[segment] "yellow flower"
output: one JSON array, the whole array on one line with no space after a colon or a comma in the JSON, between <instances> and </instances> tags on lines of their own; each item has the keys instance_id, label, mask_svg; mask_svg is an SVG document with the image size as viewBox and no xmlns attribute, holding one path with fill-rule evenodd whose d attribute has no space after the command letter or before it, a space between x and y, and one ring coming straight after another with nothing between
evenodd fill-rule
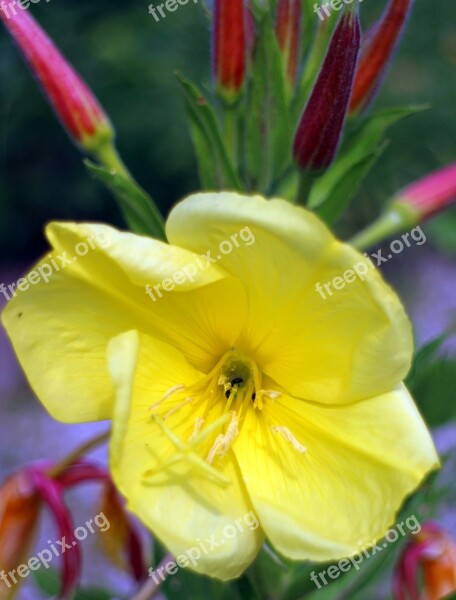
<instances>
[{"instance_id":1,"label":"yellow flower","mask_svg":"<svg viewBox=\"0 0 456 600\"><path fill-rule=\"evenodd\" d=\"M74 248L88 237L110 236L110 245L90 252L13 299L2 318L33 388L53 416L66 422L112 419L111 466L117 484L127 498L129 506L176 556L196 547L201 555L192 568L223 579L235 578L251 563L266 535L278 551L292 559L332 560L347 556L364 543L380 538L392 523L403 500L439 462L430 435L402 381L409 368L412 352L411 326L399 301L377 272L370 270L364 283L358 279L325 301L315 290L317 281L329 281L365 259L349 246L339 242L313 214L282 201L225 193L191 195L173 210L166 225L170 245L100 225L51 224L46 231L55 256L74 256ZM199 260L200 267L192 278L175 275ZM145 286L163 286L155 301L145 293ZM245 517L253 510L261 527L247 526ZM250 231L254 243L244 244L236 233Z\"/></svg>"}]
</instances>

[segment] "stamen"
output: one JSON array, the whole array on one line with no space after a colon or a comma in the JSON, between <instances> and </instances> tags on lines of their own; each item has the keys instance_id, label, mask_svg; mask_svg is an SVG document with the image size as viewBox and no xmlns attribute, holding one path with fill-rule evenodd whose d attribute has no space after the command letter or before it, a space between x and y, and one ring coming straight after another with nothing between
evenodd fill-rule
<instances>
[{"instance_id":1,"label":"stamen","mask_svg":"<svg viewBox=\"0 0 456 600\"><path fill-rule=\"evenodd\" d=\"M307 450L293 435L288 428L281 426L272 426L271 430L273 434L277 433L281 435L286 441L292 445L295 450L301 454L307 453Z\"/></svg>"},{"instance_id":2,"label":"stamen","mask_svg":"<svg viewBox=\"0 0 456 600\"><path fill-rule=\"evenodd\" d=\"M149 410L153 410L156 408L163 402L176 393L182 391L186 389L186 386L182 384L178 384L169 389L160 400L149 407Z\"/></svg>"},{"instance_id":3,"label":"stamen","mask_svg":"<svg viewBox=\"0 0 456 600\"><path fill-rule=\"evenodd\" d=\"M163 417L164 421L177 412L184 406L192 402L193 401L193 397L187 397L183 402L179 404L175 407L167 412Z\"/></svg>"},{"instance_id":4,"label":"stamen","mask_svg":"<svg viewBox=\"0 0 456 600\"><path fill-rule=\"evenodd\" d=\"M211 464L216 456L224 457L226 455L239 432L238 425L238 415L233 410L230 414L233 416L225 434L221 434L217 437L213 446L210 451L206 460L207 464Z\"/></svg>"},{"instance_id":5,"label":"stamen","mask_svg":"<svg viewBox=\"0 0 456 600\"><path fill-rule=\"evenodd\" d=\"M266 396L272 400L278 399L282 394L279 392L271 390L261 390L259 393L262 395Z\"/></svg>"},{"instance_id":6,"label":"stamen","mask_svg":"<svg viewBox=\"0 0 456 600\"><path fill-rule=\"evenodd\" d=\"M197 417L194 430L190 437L188 441L190 442L191 441L198 435L204 422L204 419L200 417Z\"/></svg>"}]
</instances>

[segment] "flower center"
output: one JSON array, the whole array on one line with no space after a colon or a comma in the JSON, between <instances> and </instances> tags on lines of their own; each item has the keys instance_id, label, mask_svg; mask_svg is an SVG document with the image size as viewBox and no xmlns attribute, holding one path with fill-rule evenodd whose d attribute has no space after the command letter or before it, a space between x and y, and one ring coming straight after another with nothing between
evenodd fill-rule
<instances>
[{"instance_id":1,"label":"flower center","mask_svg":"<svg viewBox=\"0 0 456 600\"><path fill-rule=\"evenodd\" d=\"M264 400L268 399L272 401L280 396L280 392L264 390L262 386L262 374L254 361L247 356L233 349L224 354L211 371L195 384L188 386L181 384L176 385L166 392L162 399L151 406L152 417L171 442L176 451L159 468L147 471L148 477L179 462L185 461L220 483L227 483L226 477L212 465L221 462L240 433L248 409L262 411ZM176 421L187 422L192 415L195 420L193 430L186 441L176 435Z\"/></svg>"}]
</instances>

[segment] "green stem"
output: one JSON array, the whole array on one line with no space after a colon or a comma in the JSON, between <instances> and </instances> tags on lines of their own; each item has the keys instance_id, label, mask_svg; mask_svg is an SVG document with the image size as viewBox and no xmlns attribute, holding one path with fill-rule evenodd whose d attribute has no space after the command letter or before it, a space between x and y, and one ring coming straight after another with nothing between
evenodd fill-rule
<instances>
[{"instance_id":1,"label":"green stem","mask_svg":"<svg viewBox=\"0 0 456 600\"><path fill-rule=\"evenodd\" d=\"M232 161L234 167L237 168L238 162L238 124L236 106L225 106L223 112L225 141L228 153Z\"/></svg>"},{"instance_id":2,"label":"green stem","mask_svg":"<svg viewBox=\"0 0 456 600\"><path fill-rule=\"evenodd\" d=\"M379 244L384 240L417 224L417 214L413 212L405 206L397 203L390 206L379 218L349 240L351 245L360 250L364 250Z\"/></svg>"},{"instance_id":3,"label":"green stem","mask_svg":"<svg viewBox=\"0 0 456 600\"><path fill-rule=\"evenodd\" d=\"M311 190L316 178L315 173L308 171L301 171L299 174L299 182L297 194L295 202L296 203L304 206L308 204Z\"/></svg>"},{"instance_id":4,"label":"green stem","mask_svg":"<svg viewBox=\"0 0 456 600\"><path fill-rule=\"evenodd\" d=\"M109 169L113 170L129 179L129 180L133 180L133 178L129 171L123 162L113 142L109 141L108 143L102 145L95 153L95 155L102 164Z\"/></svg>"},{"instance_id":5,"label":"green stem","mask_svg":"<svg viewBox=\"0 0 456 600\"><path fill-rule=\"evenodd\" d=\"M136 181L123 162L112 140L110 140L101 146L93 153L100 163L115 175L118 175L125 179L128 185L132 186L138 193L144 197L144 201L148 204L149 213L151 211L154 224L153 229L154 235L161 239L166 240L164 222L162 214L153 200L141 187ZM126 220L130 227L134 227L129 218L129 214L123 209Z\"/></svg>"},{"instance_id":6,"label":"green stem","mask_svg":"<svg viewBox=\"0 0 456 600\"><path fill-rule=\"evenodd\" d=\"M79 458L83 456L109 439L111 431L109 430L85 442L73 451L48 471L48 476L52 478L58 477L61 474Z\"/></svg>"}]
</instances>

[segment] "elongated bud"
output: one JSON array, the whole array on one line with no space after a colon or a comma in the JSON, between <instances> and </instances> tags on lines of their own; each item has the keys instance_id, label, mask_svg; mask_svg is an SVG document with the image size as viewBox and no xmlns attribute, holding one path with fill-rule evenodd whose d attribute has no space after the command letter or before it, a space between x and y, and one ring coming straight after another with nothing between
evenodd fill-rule
<instances>
[{"instance_id":1,"label":"elongated bud","mask_svg":"<svg viewBox=\"0 0 456 600\"><path fill-rule=\"evenodd\" d=\"M405 188L396 194L391 203L391 208L404 211L407 210L411 212L411 218L417 223L429 218L440 212L448 207L456 201L456 163L452 164L427 176Z\"/></svg>"},{"instance_id":2,"label":"elongated bud","mask_svg":"<svg viewBox=\"0 0 456 600\"><path fill-rule=\"evenodd\" d=\"M352 245L360 249L374 246L386 238L415 226L450 206L456 199L456 162L429 175L403 189L394 195L379 218L351 240Z\"/></svg>"},{"instance_id":3,"label":"elongated bud","mask_svg":"<svg viewBox=\"0 0 456 600\"><path fill-rule=\"evenodd\" d=\"M27 562L34 538L41 505L40 500L35 488L28 475L27 471L21 471L10 476L3 484L0 489L0 567L2 574L0 585L0 600L6 600L13 597L17 590L17 585L7 575L10 571Z\"/></svg>"},{"instance_id":4,"label":"elongated bud","mask_svg":"<svg viewBox=\"0 0 456 600\"><path fill-rule=\"evenodd\" d=\"M246 74L247 42L247 18L244 0L214 0L214 14L212 38L213 50L213 65L214 79L219 93L223 99L230 103L237 99L244 83Z\"/></svg>"},{"instance_id":5,"label":"elongated bud","mask_svg":"<svg viewBox=\"0 0 456 600\"><path fill-rule=\"evenodd\" d=\"M335 157L346 117L360 46L360 25L357 11L345 13L340 20L334 32L324 61L309 100L300 120L294 142L293 151L295 161L302 169L318 171L327 168Z\"/></svg>"},{"instance_id":6,"label":"elongated bud","mask_svg":"<svg viewBox=\"0 0 456 600\"><path fill-rule=\"evenodd\" d=\"M13 15L0 9L0 17L40 84L44 92L60 120L75 143L90 153L94 152L101 146L114 137L113 129L109 120L92 92L63 56L51 40L27 10L17 9Z\"/></svg>"},{"instance_id":7,"label":"elongated bud","mask_svg":"<svg viewBox=\"0 0 456 600\"><path fill-rule=\"evenodd\" d=\"M282 52L285 67L289 83L294 86L296 79L299 61L300 44L302 25L302 19L301 0L280 0L277 7L276 26L276 32L279 45Z\"/></svg>"},{"instance_id":8,"label":"elongated bud","mask_svg":"<svg viewBox=\"0 0 456 600\"><path fill-rule=\"evenodd\" d=\"M399 42L401 35L405 28L414 0L390 0L385 12L379 21L367 34L363 40L361 56L356 75L350 106L350 114L362 111L372 102L385 76L392 57Z\"/></svg>"},{"instance_id":9,"label":"elongated bud","mask_svg":"<svg viewBox=\"0 0 456 600\"><path fill-rule=\"evenodd\" d=\"M441 527L434 523L429 522L424 524L421 530L407 546L403 552L394 574L393 587L395 600L418 600L422 598L429 600L441 600L456 591L456 542L449 537ZM420 580L424 589L421 591Z\"/></svg>"}]
</instances>

